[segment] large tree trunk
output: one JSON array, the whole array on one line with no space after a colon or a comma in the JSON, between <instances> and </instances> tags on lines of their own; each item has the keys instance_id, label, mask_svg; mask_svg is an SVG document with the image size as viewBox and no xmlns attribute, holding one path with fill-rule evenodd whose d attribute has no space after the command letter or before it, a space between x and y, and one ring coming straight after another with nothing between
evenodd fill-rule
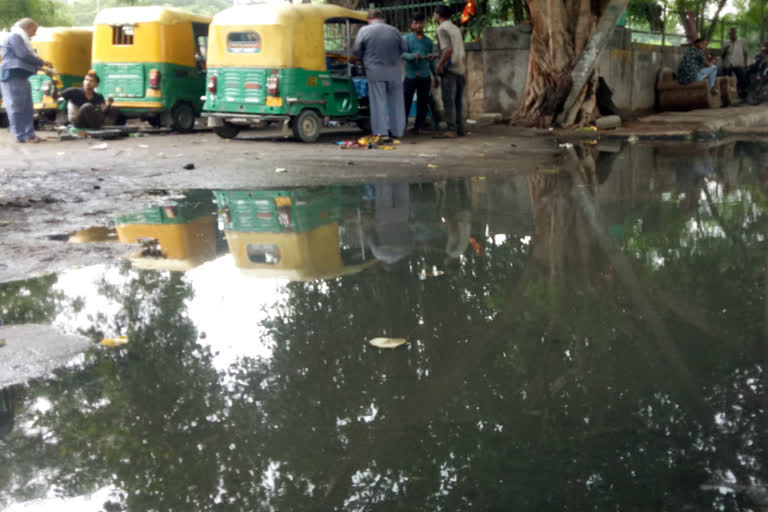
<instances>
[{"instance_id":1,"label":"large tree trunk","mask_svg":"<svg viewBox=\"0 0 768 512\"><path fill-rule=\"evenodd\" d=\"M571 87L571 73L577 60L587 44L609 0L527 0L532 29L527 80L523 103L518 111L517 120L523 124L542 127L551 126L556 116L560 114ZM597 76L594 72L578 98L564 116L564 125L579 126L589 123L596 114L596 100Z\"/></svg>"}]
</instances>

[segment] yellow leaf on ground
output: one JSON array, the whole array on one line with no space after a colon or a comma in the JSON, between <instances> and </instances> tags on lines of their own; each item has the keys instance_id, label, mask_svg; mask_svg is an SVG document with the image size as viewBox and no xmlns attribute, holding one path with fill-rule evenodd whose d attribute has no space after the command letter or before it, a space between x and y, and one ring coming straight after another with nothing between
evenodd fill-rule
<instances>
[{"instance_id":1,"label":"yellow leaf on ground","mask_svg":"<svg viewBox=\"0 0 768 512\"><path fill-rule=\"evenodd\" d=\"M378 337L370 340L369 342L370 344L379 348L395 348L407 342L407 340L403 338L392 338Z\"/></svg>"}]
</instances>

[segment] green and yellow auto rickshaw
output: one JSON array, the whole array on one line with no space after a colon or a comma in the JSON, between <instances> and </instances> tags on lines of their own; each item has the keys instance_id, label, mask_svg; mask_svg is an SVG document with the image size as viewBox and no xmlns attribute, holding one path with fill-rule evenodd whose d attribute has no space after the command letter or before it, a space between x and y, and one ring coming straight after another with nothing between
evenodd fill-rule
<instances>
[{"instance_id":1,"label":"green and yellow auto rickshaw","mask_svg":"<svg viewBox=\"0 0 768 512\"><path fill-rule=\"evenodd\" d=\"M366 251L358 229L354 229L354 222L345 222L341 206L341 187L321 187L316 189L302 188L286 190L214 191L221 221L229 248L237 267L252 275L306 281L320 279L329 279L360 271L375 263L373 255Z\"/></svg>"},{"instance_id":2,"label":"green and yellow auto rickshaw","mask_svg":"<svg viewBox=\"0 0 768 512\"><path fill-rule=\"evenodd\" d=\"M115 107L127 117L142 118L154 126L167 126L179 131L190 131L202 109L201 95L205 85L205 57L208 29L211 18L164 7L122 7L105 9L98 13L94 22L94 31L92 67L99 74L101 81L97 90L106 97L113 96Z\"/></svg>"},{"instance_id":3,"label":"green and yellow auto rickshaw","mask_svg":"<svg viewBox=\"0 0 768 512\"><path fill-rule=\"evenodd\" d=\"M302 141L309 142L316 140L327 121L354 121L363 127L368 124L367 89L363 67L351 53L357 32L366 22L366 14L332 5L305 4L236 6L218 13L212 21L208 46L208 66L204 113L219 137L234 138L242 128L261 125L265 122L280 122Z\"/></svg>"},{"instance_id":4,"label":"green and yellow auto rickshaw","mask_svg":"<svg viewBox=\"0 0 768 512\"><path fill-rule=\"evenodd\" d=\"M204 190L188 191L183 198L176 200L174 205L150 207L139 213L117 217L115 220L117 236L120 242L128 244L140 244L142 249L127 256L137 268L178 271L186 271L215 258L217 254L217 233L215 209L210 191Z\"/></svg>"},{"instance_id":5,"label":"green and yellow auto rickshaw","mask_svg":"<svg viewBox=\"0 0 768 512\"><path fill-rule=\"evenodd\" d=\"M63 106L59 105L55 98L55 91L72 87L81 87L84 76L91 67L91 53L93 32L91 28L53 27L40 27L32 41L32 46L36 49L41 58L52 63L56 73L52 76L39 72L29 78L31 85L35 111L37 116L51 120L55 120L59 112L66 116Z\"/></svg>"}]
</instances>

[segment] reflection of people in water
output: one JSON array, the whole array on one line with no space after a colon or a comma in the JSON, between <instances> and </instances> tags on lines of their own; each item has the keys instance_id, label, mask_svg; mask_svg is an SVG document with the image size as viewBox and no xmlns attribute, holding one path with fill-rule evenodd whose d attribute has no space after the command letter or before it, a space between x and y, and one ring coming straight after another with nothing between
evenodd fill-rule
<instances>
[{"instance_id":1,"label":"reflection of people in water","mask_svg":"<svg viewBox=\"0 0 768 512\"><path fill-rule=\"evenodd\" d=\"M397 184L383 184L375 186L375 205L373 226L368 229L367 240L372 252L376 258L387 263L394 263L406 256L411 252L413 245L409 224L410 196L409 186L406 182Z\"/></svg>"},{"instance_id":2,"label":"reflection of people in water","mask_svg":"<svg viewBox=\"0 0 768 512\"><path fill-rule=\"evenodd\" d=\"M12 430L14 425L15 407L15 393L11 386L0 391L0 439L5 439Z\"/></svg>"},{"instance_id":3,"label":"reflection of people in water","mask_svg":"<svg viewBox=\"0 0 768 512\"><path fill-rule=\"evenodd\" d=\"M471 229L471 212L466 180L449 180L436 186L439 194L439 200L441 213L444 220L443 228L447 236L445 250L447 257L456 258L462 255L470 243Z\"/></svg>"}]
</instances>

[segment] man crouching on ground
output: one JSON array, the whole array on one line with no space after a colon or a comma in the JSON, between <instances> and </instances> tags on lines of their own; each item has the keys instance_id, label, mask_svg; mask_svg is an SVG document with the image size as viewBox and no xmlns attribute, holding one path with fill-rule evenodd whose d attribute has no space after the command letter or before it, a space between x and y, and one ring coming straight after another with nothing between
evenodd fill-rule
<instances>
[{"instance_id":1,"label":"man crouching on ground","mask_svg":"<svg viewBox=\"0 0 768 512\"><path fill-rule=\"evenodd\" d=\"M112 108L113 98L109 98L105 101L104 96L94 91L101 81L96 71L90 70L85 75L82 88L68 88L60 93L60 97L68 101L68 121L77 129L101 129L108 118L111 120L117 117L117 112Z\"/></svg>"}]
</instances>

